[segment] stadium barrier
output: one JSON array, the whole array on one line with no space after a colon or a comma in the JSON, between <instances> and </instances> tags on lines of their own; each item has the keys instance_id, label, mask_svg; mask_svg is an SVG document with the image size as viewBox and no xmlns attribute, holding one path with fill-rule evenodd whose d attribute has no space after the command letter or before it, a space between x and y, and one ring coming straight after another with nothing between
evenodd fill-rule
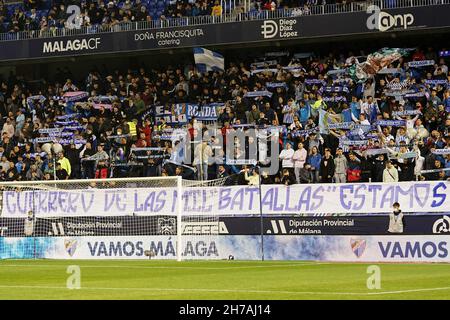
<instances>
[{"instance_id":1,"label":"stadium barrier","mask_svg":"<svg viewBox=\"0 0 450 320\"><path fill-rule=\"evenodd\" d=\"M51 31L47 31L41 32L40 30L24 31L0 34L0 41L7 41L38 38L43 38L60 37L78 35L89 35L99 33L126 31L134 31L174 27L181 26L194 26L232 22L238 22L243 21L288 18L304 15L321 15L347 13L360 12L365 11L371 6L376 6L382 9L390 9L416 7L450 4L450 0L373 0L372 1L352 2L348 3L317 5L311 6L306 9L301 7L295 8L285 8L272 11L267 10L259 11L253 11L248 8L249 3L243 6L245 12L237 14L230 9L237 6L230 1L221 1L224 9L224 14L220 16L198 16L174 18L158 19L149 21L131 22L121 22L112 26L101 26L97 25L89 26L81 26L78 28L62 28Z\"/></svg>"},{"instance_id":2,"label":"stadium barrier","mask_svg":"<svg viewBox=\"0 0 450 320\"><path fill-rule=\"evenodd\" d=\"M117 30L102 29L69 31L50 38L40 34L32 33L24 35L13 33L7 35L13 37L8 41L2 41L2 49L0 53L0 59L4 61L13 60L45 58L126 52L195 47L199 46L236 44L256 42L293 40L361 34L372 34L388 32L400 32L439 29L450 27L450 23L448 19L450 12L449 0L444 0L444 4L431 4L427 6L418 6L383 9L379 7L371 7L364 11L356 11L343 14L305 15L295 15L285 16L272 13L259 19L230 20L225 23L195 24L180 24L176 25L170 22L145 28L131 25L116 26Z\"/></svg>"},{"instance_id":3,"label":"stadium barrier","mask_svg":"<svg viewBox=\"0 0 450 320\"><path fill-rule=\"evenodd\" d=\"M163 178L147 178L5 183L1 184L0 245L0 259L36 258L63 259L218 259L272 260L375 261L412 261L449 262L450 218L449 183L445 181L396 183L321 184L284 186L280 185L263 185L259 187L225 185L226 179L207 182L183 181L176 177ZM392 202L399 202L405 215L405 230L400 234L387 233Z\"/></svg>"}]
</instances>

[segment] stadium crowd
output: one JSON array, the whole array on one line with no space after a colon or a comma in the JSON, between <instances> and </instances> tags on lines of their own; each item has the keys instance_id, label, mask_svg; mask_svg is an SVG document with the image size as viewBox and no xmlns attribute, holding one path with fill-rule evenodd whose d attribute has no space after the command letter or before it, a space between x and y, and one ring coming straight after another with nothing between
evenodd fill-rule
<instances>
[{"instance_id":1,"label":"stadium crowd","mask_svg":"<svg viewBox=\"0 0 450 320\"><path fill-rule=\"evenodd\" d=\"M60 29L71 29L83 27L93 27L96 31L123 25L129 22L140 22L158 20L163 21L181 17L196 16L220 16L224 13L223 3L219 0L120 0L86 0L68 1L56 0L52 1L32 0L26 0L23 5L9 5L0 0L0 33L13 33L21 31L38 31L40 36L50 36ZM297 1L289 0L257 0L250 2L250 12L254 14L284 8L298 8L295 14L308 14L310 6L316 5L351 2L345 0L329 0L325 1L315 0L301 0ZM245 12L242 3L233 1L230 8L231 2L227 5L227 13L240 14ZM67 7L74 5L80 8L79 12Z\"/></svg>"},{"instance_id":2,"label":"stadium crowd","mask_svg":"<svg viewBox=\"0 0 450 320\"><path fill-rule=\"evenodd\" d=\"M329 54L320 58L308 53L270 52L250 63L227 61L226 71L199 73L194 65L121 71L91 70L81 82L75 81L68 68L61 70L41 88L31 89L21 75L11 74L0 82L1 141L0 146L0 180L5 181L180 175L187 179L213 179L229 177L229 183L281 183L285 184L331 182L446 180L450 178L450 91L448 87L450 76L446 59L430 48L424 52L418 49L407 56L398 59L373 77L359 83L343 70L360 57ZM224 144L229 136L241 130L256 130L256 134L239 147L240 141ZM191 106L218 113L215 117L202 118L203 113L190 114L185 110ZM281 165L276 173L263 169L269 166L268 159ZM272 155L271 143L258 142L261 137L278 145L280 152ZM232 152L238 161L228 161L226 148L236 148ZM249 145L257 145L256 151Z\"/></svg>"}]
</instances>

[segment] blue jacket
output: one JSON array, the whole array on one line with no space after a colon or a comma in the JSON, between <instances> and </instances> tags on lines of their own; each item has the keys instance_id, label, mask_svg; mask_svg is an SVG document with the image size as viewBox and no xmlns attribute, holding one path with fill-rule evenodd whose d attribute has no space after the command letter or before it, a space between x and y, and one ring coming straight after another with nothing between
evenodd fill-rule
<instances>
[{"instance_id":1,"label":"blue jacket","mask_svg":"<svg viewBox=\"0 0 450 320\"><path fill-rule=\"evenodd\" d=\"M354 116L358 119L359 119L360 113L361 110L358 102L351 102L350 105L351 111ZM359 105L359 109L358 107Z\"/></svg>"},{"instance_id":2,"label":"blue jacket","mask_svg":"<svg viewBox=\"0 0 450 320\"><path fill-rule=\"evenodd\" d=\"M319 154L314 155L308 156L306 163L310 165L316 169L317 170L319 170L322 158L323 157Z\"/></svg>"},{"instance_id":3,"label":"blue jacket","mask_svg":"<svg viewBox=\"0 0 450 320\"><path fill-rule=\"evenodd\" d=\"M301 107L299 111L298 111L300 119L300 123L304 124L305 123L306 123L308 119L311 115L310 106L307 102L304 107Z\"/></svg>"},{"instance_id":4,"label":"blue jacket","mask_svg":"<svg viewBox=\"0 0 450 320\"><path fill-rule=\"evenodd\" d=\"M354 121L352 119L351 113L352 113L351 109L344 109L343 111L342 109L342 114L344 122L350 122Z\"/></svg>"}]
</instances>

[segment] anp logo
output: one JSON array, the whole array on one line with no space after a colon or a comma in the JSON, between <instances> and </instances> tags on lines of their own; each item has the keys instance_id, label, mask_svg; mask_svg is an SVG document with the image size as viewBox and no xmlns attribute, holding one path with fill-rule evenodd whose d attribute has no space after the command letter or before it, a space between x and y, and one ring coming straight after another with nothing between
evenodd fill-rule
<instances>
[{"instance_id":1,"label":"anp logo","mask_svg":"<svg viewBox=\"0 0 450 320\"><path fill-rule=\"evenodd\" d=\"M277 35L278 31L278 23L272 20L265 20L261 26L262 31L261 32L262 36L263 34L264 39L268 39L273 38Z\"/></svg>"},{"instance_id":2,"label":"anp logo","mask_svg":"<svg viewBox=\"0 0 450 320\"><path fill-rule=\"evenodd\" d=\"M370 5L367 9L366 13L371 14L366 21L366 25L368 29L373 30L378 30L382 32L387 31L395 27L401 27L404 29L406 29L414 23L414 17L411 13L392 15L386 12L381 11L379 7L375 5Z\"/></svg>"}]
</instances>

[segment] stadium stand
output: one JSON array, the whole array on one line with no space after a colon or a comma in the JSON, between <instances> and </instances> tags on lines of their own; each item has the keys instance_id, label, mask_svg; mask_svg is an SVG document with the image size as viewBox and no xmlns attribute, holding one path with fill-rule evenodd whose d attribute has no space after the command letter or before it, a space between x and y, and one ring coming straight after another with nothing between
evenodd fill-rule
<instances>
[{"instance_id":1,"label":"stadium stand","mask_svg":"<svg viewBox=\"0 0 450 320\"><path fill-rule=\"evenodd\" d=\"M436 180L448 180L450 176L450 96L447 57L433 48L405 52L403 57L387 65L387 69L366 82L358 82L356 78L341 71L352 66L355 60L364 61L368 57L355 57L352 53L317 56L310 54L294 55L288 52L267 52L265 57L251 62L226 61L226 70L199 73L195 66L162 66L158 69L93 70L77 83L67 67L43 85L33 87L23 80L23 75L11 73L7 79L3 79L0 86L1 144L0 179L5 181L62 179L180 175L188 179L213 179L231 176L229 183L244 184L253 182L247 171L252 166L247 148L242 163L227 163L225 146L221 149L218 141L239 130L275 130L279 149L280 170L273 174L263 174L262 183L298 183ZM216 110L217 116L212 118L190 117L185 121L171 121L178 110L199 105L201 110ZM264 162L258 149L259 159L259 166ZM188 154L194 161L187 162ZM387 54L385 50L375 54ZM324 127L325 118L330 120Z\"/></svg>"},{"instance_id":2,"label":"stadium stand","mask_svg":"<svg viewBox=\"0 0 450 320\"><path fill-rule=\"evenodd\" d=\"M54 2L34 0L22 3L9 0L1 8L6 33L0 33L0 259L115 259L163 259L272 260L307 260L333 262L389 262L449 262L450 201L450 117L449 30L450 0L380 0L327 2L315 1L190 0L183 2L156 0ZM415 283L383 289L409 292L431 286L441 290L439 274L435 285ZM17 272L17 264L11 265L12 282ZM51 288L55 284L39 282L40 288ZM131 290L137 283L122 284ZM354 287L354 294L359 295L362 287ZM302 279L294 289L302 290ZM266 284L272 291L275 281Z\"/></svg>"},{"instance_id":3,"label":"stadium stand","mask_svg":"<svg viewBox=\"0 0 450 320\"><path fill-rule=\"evenodd\" d=\"M137 30L160 27L194 25L232 21L240 21L266 18L289 17L313 14L325 14L366 10L369 5L374 4L370 1L302 0L298 1L286 0L190 0L139 0L111 1L107 0L87 1L53 1L49 0L35 1L10 1L0 0L0 40L10 40L59 36L73 34L107 32L130 30ZM414 4L423 5L420 0L407 1L403 0L385 0L385 7L402 7Z\"/></svg>"},{"instance_id":4,"label":"stadium stand","mask_svg":"<svg viewBox=\"0 0 450 320\"><path fill-rule=\"evenodd\" d=\"M234 2L223 3L223 1L175 1L165 0L105 1L37 1L11 4L0 2L0 32L12 32L38 30L42 32L49 31L53 32L58 29L69 28L67 24L71 22L68 18L72 12L67 6L74 5L79 5L81 10L75 13L74 23L78 26L93 27L100 29L110 27L120 23L138 22L185 17L208 16L219 16L226 12L244 12L243 4ZM250 12L260 12L266 10L272 11L281 8L293 8L291 7L314 5L313 1L298 4L292 1L281 1L277 3L273 1L254 1L248 6Z\"/></svg>"}]
</instances>

